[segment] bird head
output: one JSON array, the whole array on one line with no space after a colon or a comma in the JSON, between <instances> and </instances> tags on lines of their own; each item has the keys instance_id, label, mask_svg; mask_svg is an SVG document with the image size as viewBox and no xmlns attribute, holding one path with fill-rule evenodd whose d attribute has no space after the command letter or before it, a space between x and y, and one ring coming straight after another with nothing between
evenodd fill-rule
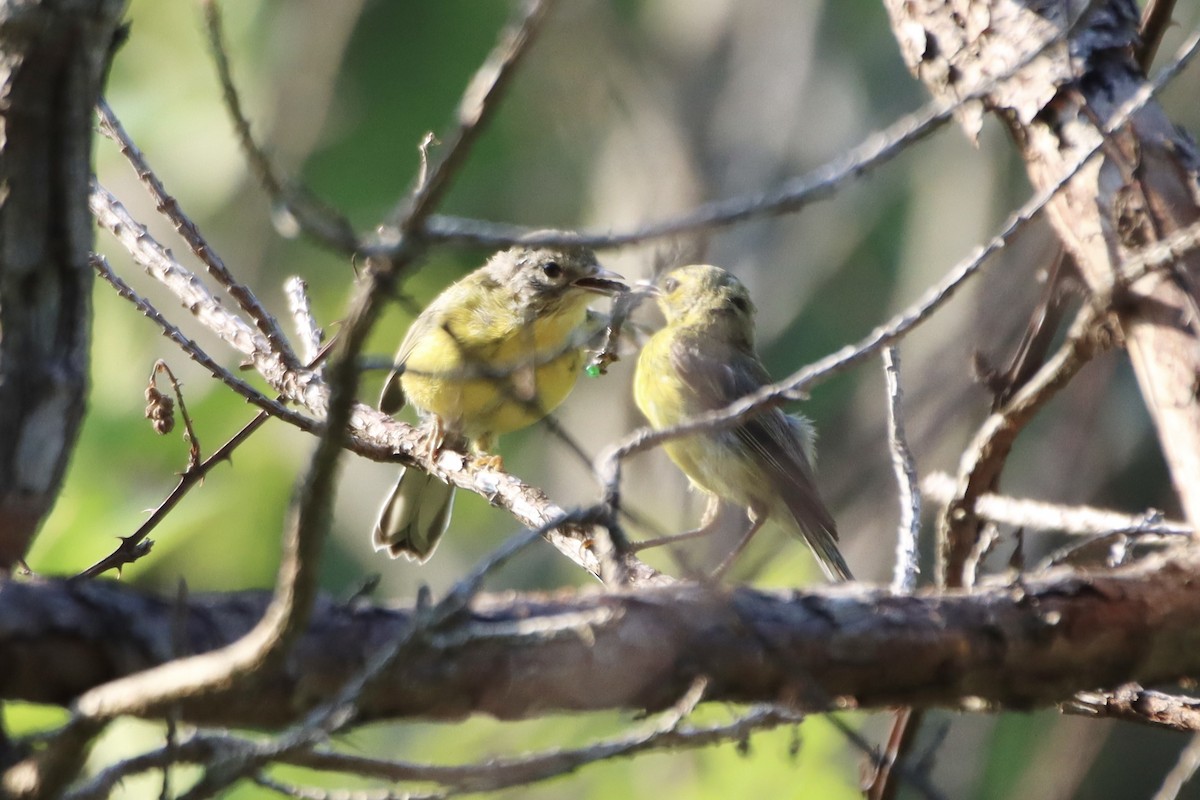
<instances>
[{"instance_id":1,"label":"bird head","mask_svg":"<svg viewBox=\"0 0 1200 800\"><path fill-rule=\"evenodd\" d=\"M488 263L488 272L491 278L510 289L518 306L537 314L545 314L569 307L585 304L589 293L613 295L629 291L621 276L600 267L593 250L580 247L530 247L518 246L496 254Z\"/></svg>"},{"instance_id":2,"label":"bird head","mask_svg":"<svg viewBox=\"0 0 1200 800\"><path fill-rule=\"evenodd\" d=\"M667 273L658 283L657 301L669 324L715 326L727 327L733 332L752 333L755 307L745 286L733 275L722 268L710 265L691 265L677 268Z\"/></svg>"}]
</instances>

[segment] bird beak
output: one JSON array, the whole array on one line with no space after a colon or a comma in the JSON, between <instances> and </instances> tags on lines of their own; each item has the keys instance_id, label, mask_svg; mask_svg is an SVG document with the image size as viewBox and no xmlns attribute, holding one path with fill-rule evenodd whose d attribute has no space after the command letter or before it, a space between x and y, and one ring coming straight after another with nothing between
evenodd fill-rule
<instances>
[{"instance_id":1,"label":"bird beak","mask_svg":"<svg viewBox=\"0 0 1200 800\"><path fill-rule=\"evenodd\" d=\"M658 285L650 281L644 280L638 282L632 289L638 293L657 298L661 297L665 294Z\"/></svg>"},{"instance_id":2,"label":"bird beak","mask_svg":"<svg viewBox=\"0 0 1200 800\"><path fill-rule=\"evenodd\" d=\"M620 275L599 267L595 272L575 280L573 285L586 290L602 294L615 295L629 291L628 285L624 283L624 278Z\"/></svg>"}]
</instances>

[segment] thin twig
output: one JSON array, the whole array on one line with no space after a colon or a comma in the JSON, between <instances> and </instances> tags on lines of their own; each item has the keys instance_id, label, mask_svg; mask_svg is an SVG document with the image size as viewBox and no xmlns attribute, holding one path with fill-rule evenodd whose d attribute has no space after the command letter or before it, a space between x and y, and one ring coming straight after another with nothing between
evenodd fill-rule
<instances>
[{"instance_id":1,"label":"thin twig","mask_svg":"<svg viewBox=\"0 0 1200 800\"><path fill-rule=\"evenodd\" d=\"M157 175L150 167L143 154L129 136L102 97L98 102L101 132L116 142L155 202L157 210L173 224L177 232L213 277L230 295L247 314L270 344L270 349L292 366L297 366L297 360L276 319L261 304L252 291L234 276L217 253L213 250L192 220L184 213L177 200L167 192Z\"/></svg>"},{"instance_id":2,"label":"thin twig","mask_svg":"<svg viewBox=\"0 0 1200 800\"><path fill-rule=\"evenodd\" d=\"M1024 528L1029 531L1053 531L1086 536L1114 534L1149 534L1173 537L1189 537L1193 531L1185 522L1165 519L1163 513L1153 509L1137 514L1128 514L1089 506L1067 505L989 493L977 497L975 503L976 515L982 520ZM921 481L921 491L929 499L938 503L948 503L953 496L955 485L954 477L944 472L933 472Z\"/></svg>"},{"instance_id":3,"label":"thin twig","mask_svg":"<svg viewBox=\"0 0 1200 800\"><path fill-rule=\"evenodd\" d=\"M315 770L343 772L393 782L434 782L446 787L451 793L486 792L528 785L573 773L588 765L660 750L683 750L745 740L753 733L799 723L804 717L776 706L758 706L727 723L698 727L679 725L681 707L677 706L657 718L649 720L642 730L575 749L556 749L522 756L493 758L484 763L455 766L437 766L371 758L335 752L313 752L283 759L287 763Z\"/></svg>"},{"instance_id":4,"label":"thin twig","mask_svg":"<svg viewBox=\"0 0 1200 800\"><path fill-rule=\"evenodd\" d=\"M203 482L206 475L217 465L228 460L235 449L243 443L271 417L266 411L260 411L257 415L205 460L182 473L176 486L134 533L127 537L122 537L120 545L110 554L76 575L74 579L88 579L96 577L111 569L119 569L145 555L150 550L142 544L149 535L179 503L191 489Z\"/></svg>"},{"instance_id":5,"label":"thin twig","mask_svg":"<svg viewBox=\"0 0 1200 800\"><path fill-rule=\"evenodd\" d=\"M234 124L240 147L253 173L276 206L285 209L301 230L319 244L336 252L351 256L362 250L362 245L349 220L330 207L319 202L303 185L283 176L253 137L248 119L244 113L239 94L233 81L218 3L214 0L202 0L210 47L222 89L223 101Z\"/></svg>"},{"instance_id":6,"label":"thin twig","mask_svg":"<svg viewBox=\"0 0 1200 800\"><path fill-rule=\"evenodd\" d=\"M909 594L915 589L918 571L918 547L921 517L921 501L918 489L919 482L914 458L908 446L904 430L900 374L900 354L895 346L887 346L882 352L888 401L887 410L888 437L894 472L897 480L900 505L900 515L892 591L901 594Z\"/></svg>"},{"instance_id":7,"label":"thin twig","mask_svg":"<svg viewBox=\"0 0 1200 800\"><path fill-rule=\"evenodd\" d=\"M1011 399L985 421L961 457L955 495L942 513L938 531L940 557L937 562L937 581L939 586L967 587L964 567L975 545L978 520L974 506L977 497L992 490L1018 434L1047 402L1062 390L1103 345L1103 338L1098 333L1104 314L1097 304L1088 304L1080 311L1065 341L1059 349Z\"/></svg>"},{"instance_id":8,"label":"thin twig","mask_svg":"<svg viewBox=\"0 0 1200 800\"><path fill-rule=\"evenodd\" d=\"M432 215L421 232L431 240L461 245L503 247L519 243L533 246L576 245L601 249L635 244L651 239L676 237L683 234L731 226L749 220L797 212L806 206L832 196L848 181L863 175L906 151L911 144L927 136L947 122L966 105L984 98L1000 83L1009 79L1050 48L1066 40L1082 22L1086 12L1065 29L1025 54L1003 75L952 102L936 100L898 120L847 151L844 155L813 172L786 182L774 190L724 199L704 204L682 215L643 225L626 232L570 233L456 217Z\"/></svg>"},{"instance_id":9,"label":"thin twig","mask_svg":"<svg viewBox=\"0 0 1200 800\"><path fill-rule=\"evenodd\" d=\"M412 194L394 210L384 226L393 230L384 237L398 235L400 240L416 232L424 233L429 215L441 202L474 143L494 114L519 65L535 38L540 26L553 4L552 0L525 0L518 14L502 31L498 42L471 80L458 106L455 130L443 139L447 143L441 148L442 158L425 171L425 176Z\"/></svg>"},{"instance_id":10,"label":"thin twig","mask_svg":"<svg viewBox=\"0 0 1200 800\"><path fill-rule=\"evenodd\" d=\"M1158 791L1153 795L1153 800L1176 800L1185 785L1190 782L1200 765L1200 733L1196 733L1189 739L1187 744L1180 752L1175 764L1165 777Z\"/></svg>"},{"instance_id":11,"label":"thin twig","mask_svg":"<svg viewBox=\"0 0 1200 800\"><path fill-rule=\"evenodd\" d=\"M906 783L928 800L945 800L945 795L932 784L927 775L915 771L905 764L896 763L891 766L892 774L901 776ZM836 714L828 714L824 718L840 732L845 738L862 752L869 755L878 764L879 756L874 755L874 747L857 731L852 728Z\"/></svg>"},{"instance_id":12,"label":"thin twig","mask_svg":"<svg viewBox=\"0 0 1200 800\"><path fill-rule=\"evenodd\" d=\"M1065 713L1097 718L1110 718L1163 728L1175 731L1200 733L1200 698L1148 690L1137 684L1129 684L1108 692L1080 692L1070 701L1063 704L1062 709Z\"/></svg>"},{"instance_id":13,"label":"thin twig","mask_svg":"<svg viewBox=\"0 0 1200 800\"><path fill-rule=\"evenodd\" d=\"M318 324L313 314L309 300L307 283L300 276L292 276L284 282L284 292L297 334L301 350L301 358L310 365L317 360L323 348L324 332Z\"/></svg>"},{"instance_id":14,"label":"thin twig","mask_svg":"<svg viewBox=\"0 0 1200 800\"><path fill-rule=\"evenodd\" d=\"M193 468L200 462L201 450L199 440L195 432L191 417L187 410L181 386L173 372L164 360L158 359L153 367L146 392L148 402L147 417L152 418L155 423L164 427L163 433L168 432L173 425L173 414L168 410L169 406L155 384L156 377L161 371L167 375L179 407L179 413L183 420L185 428L185 438L188 443L188 470ZM165 417L159 415L166 413Z\"/></svg>"},{"instance_id":15,"label":"thin twig","mask_svg":"<svg viewBox=\"0 0 1200 800\"><path fill-rule=\"evenodd\" d=\"M132 288L113 272L106 258L94 253L90 258L90 264L105 281L112 285L119 295L133 303L143 315L159 326L164 336L173 342L198 364L240 396L271 415L307 432L315 432L319 426L318 422L289 408L265 395L221 366L151 304L135 292Z\"/></svg>"},{"instance_id":16,"label":"thin twig","mask_svg":"<svg viewBox=\"0 0 1200 800\"><path fill-rule=\"evenodd\" d=\"M1139 44L1136 50L1136 58L1143 71L1148 72L1163 38L1172 21L1175 0L1146 0L1139 27Z\"/></svg>"},{"instance_id":17,"label":"thin twig","mask_svg":"<svg viewBox=\"0 0 1200 800\"><path fill-rule=\"evenodd\" d=\"M100 225L110 231L143 268L179 298L183 305L203 324L236 350L248 356L256 369L274 388L292 398L305 398L307 390L317 377L310 372L299 368L294 356L275 350L270 339L224 306L194 274L179 264L165 247L155 240L114 196L94 181L90 197L91 210Z\"/></svg>"}]
</instances>

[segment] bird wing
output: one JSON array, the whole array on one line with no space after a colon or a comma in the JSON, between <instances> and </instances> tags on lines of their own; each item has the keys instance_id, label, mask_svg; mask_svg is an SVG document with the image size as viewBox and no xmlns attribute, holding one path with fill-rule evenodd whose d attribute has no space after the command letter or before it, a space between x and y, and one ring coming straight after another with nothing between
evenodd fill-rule
<instances>
[{"instance_id":1,"label":"bird wing","mask_svg":"<svg viewBox=\"0 0 1200 800\"><path fill-rule=\"evenodd\" d=\"M430 309L426 309L411 324L393 360L394 366L385 380L379 404L379 409L385 413L394 415L404 407L406 400L401 383L406 361L417 341L431 329L434 315L429 314Z\"/></svg>"},{"instance_id":2,"label":"bird wing","mask_svg":"<svg viewBox=\"0 0 1200 800\"><path fill-rule=\"evenodd\" d=\"M418 344L429 335L448 323L449 310L459 307L468 314L478 311L475 306L468 307L467 302L471 297L469 290L472 284L469 276L439 295L414 319L401 343L393 360L394 366L385 381L379 405L380 410L389 414L395 414L403 408L406 402L401 382L406 363ZM455 327L469 330L469 325Z\"/></svg>"},{"instance_id":3,"label":"bird wing","mask_svg":"<svg viewBox=\"0 0 1200 800\"><path fill-rule=\"evenodd\" d=\"M761 466L774 494L783 501L821 561L841 577L848 577L849 573L836 547L837 530L835 521L817 492L813 470L805 451L805 431L802 421L788 416L777 407L763 411L738 425L733 431ZM671 354L672 364L683 383L691 389L690 396L700 402L689 411L694 414L721 408L756 391L770 381L769 375L754 354L710 339L704 342L674 347Z\"/></svg>"}]
</instances>

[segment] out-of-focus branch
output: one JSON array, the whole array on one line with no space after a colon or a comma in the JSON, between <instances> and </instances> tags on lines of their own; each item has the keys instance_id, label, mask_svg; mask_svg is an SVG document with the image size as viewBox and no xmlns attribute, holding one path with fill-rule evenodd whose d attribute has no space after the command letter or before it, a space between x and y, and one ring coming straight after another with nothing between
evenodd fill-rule
<instances>
[{"instance_id":1,"label":"out-of-focus branch","mask_svg":"<svg viewBox=\"0 0 1200 800\"><path fill-rule=\"evenodd\" d=\"M1148 72L1152 64L1162 39L1170 25L1175 5L1175 0L1148 0L1143 9L1139 30L1139 41L1136 51L1137 61L1142 70Z\"/></svg>"},{"instance_id":2,"label":"out-of-focus branch","mask_svg":"<svg viewBox=\"0 0 1200 800\"><path fill-rule=\"evenodd\" d=\"M233 122L240 147L255 177L275 203L286 209L302 230L315 241L332 250L346 254L355 254L362 245L349 220L331 208L317 201L306 188L283 175L253 137L249 120L244 112L239 94L234 83L218 3L214 0L202 0L210 47L222 89L223 100Z\"/></svg>"},{"instance_id":3,"label":"out-of-focus branch","mask_svg":"<svg viewBox=\"0 0 1200 800\"><path fill-rule=\"evenodd\" d=\"M1081 535L1100 535L1116 533L1190 537L1193 530L1183 522L1164 519L1162 513L1153 510L1140 514L1129 514L1086 506L1071 506L1023 498L1017 498L989 493L978 496L975 501L975 513L982 520L1024 528L1030 531L1057 531ZM923 494L938 503L948 503L954 497L955 479L947 473L939 472L926 475L921 485Z\"/></svg>"},{"instance_id":4,"label":"out-of-focus branch","mask_svg":"<svg viewBox=\"0 0 1200 800\"><path fill-rule=\"evenodd\" d=\"M942 512L938 531L941 556L937 562L938 585L959 588L969 585L965 577L973 571L967 568L967 562L976 545L979 520L974 510L975 501L978 496L993 490L1016 437L1041 408L1067 384L1100 348L1111 342L1111 332L1103 333L1100 325L1101 313L1091 304L1082 310L1062 346L1009 401L986 420L962 456L955 495Z\"/></svg>"},{"instance_id":5,"label":"out-of-focus branch","mask_svg":"<svg viewBox=\"0 0 1200 800\"><path fill-rule=\"evenodd\" d=\"M705 726L681 725L673 711L630 734L578 748L557 748L544 752L512 757L492 758L483 763L456 765L424 764L375 758L329 750L280 753L273 763L288 764L322 772L352 774L360 778L402 782L435 783L457 792L483 792L528 785L579 771L590 764L662 750L675 751L750 740L751 734L801 722L802 716L773 707L756 707L728 723ZM63 800L103 800L122 781L144 772L182 763L206 763L250 745L242 740L211 734L197 734L179 743L174 749L165 747L116 764L69 794Z\"/></svg>"},{"instance_id":6,"label":"out-of-focus branch","mask_svg":"<svg viewBox=\"0 0 1200 800\"><path fill-rule=\"evenodd\" d=\"M472 78L459 103L455 128L447 136L439 158L428 164L423 178L408 198L400 204L385 223L384 238L400 237L393 246L403 247L403 239L414 234L423 235L430 216L441 202L479 135L496 111L518 67L528 52L543 21L553 5L553 0L523 0L521 9L501 33L498 42Z\"/></svg>"},{"instance_id":7,"label":"out-of-focus branch","mask_svg":"<svg viewBox=\"0 0 1200 800\"><path fill-rule=\"evenodd\" d=\"M1082 692L1063 705L1063 710L1067 713L1104 718L1112 718L1156 726L1160 726L1180 731L1200 732L1200 699L1157 691L1147 690L1136 684L1120 687L1110 693Z\"/></svg>"},{"instance_id":8,"label":"out-of-focus branch","mask_svg":"<svg viewBox=\"0 0 1200 800\"><path fill-rule=\"evenodd\" d=\"M896 476L900 501L900 518L897 535L896 562L891 586L895 593L910 593L915 589L918 570L918 545L921 516L921 503L918 477L915 460L907 443L903 418L903 397L900 382L900 354L897 348L889 346L883 349L883 360L888 401L887 412L888 436L894 472Z\"/></svg>"}]
</instances>

